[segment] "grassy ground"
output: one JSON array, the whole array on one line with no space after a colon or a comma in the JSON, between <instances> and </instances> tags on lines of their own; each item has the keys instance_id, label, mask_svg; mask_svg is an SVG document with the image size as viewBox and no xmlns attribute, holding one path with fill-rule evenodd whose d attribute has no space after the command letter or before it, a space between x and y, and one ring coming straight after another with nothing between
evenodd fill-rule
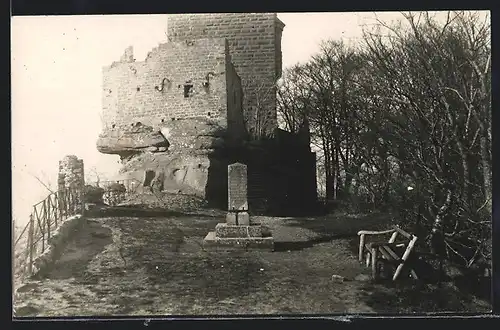
<instances>
[{"instance_id":1,"label":"grassy ground","mask_svg":"<svg viewBox=\"0 0 500 330\"><path fill-rule=\"evenodd\" d=\"M376 229L386 226L388 217L383 215L350 216L345 213L313 218L280 218L256 217L271 229L276 242L274 252L209 252L202 249L201 244L205 235L224 219L224 213L211 210L186 213L175 211L122 209L105 212L88 219L84 228L66 250L54 267L40 278L28 281L19 291L19 298L16 304L17 316L161 315L212 314L363 313L466 310L471 311L488 310L488 304L461 293L453 285L445 285L440 288L403 281L399 283L370 283L368 270L358 263L356 256L357 248L356 232L361 229ZM332 274L345 277L345 282L332 281Z\"/></svg>"}]
</instances>

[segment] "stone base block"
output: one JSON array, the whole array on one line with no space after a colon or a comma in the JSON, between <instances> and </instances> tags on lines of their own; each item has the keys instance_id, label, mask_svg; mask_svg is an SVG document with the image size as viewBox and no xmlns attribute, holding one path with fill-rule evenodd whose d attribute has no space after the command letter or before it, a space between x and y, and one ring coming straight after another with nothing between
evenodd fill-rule
<instances>
[{"instance_id":1,"label":"stone base block","mask_svg":"<svg viewBox=\"0 0 500 330\"><path fill-rule=\"evenodd\" d=\"M219 238L234 238L257 237L262 237L263 233L262 226L258 225L232 225L225 223L218 223L215 228L216 236Z\"/></svg>"},{"instance_id":2,"label":"stone base block","mask_svg":"<svg viewBox=\"0 0 500 330\"><path fill-rule=\"evenodd\" d=\"M228 212L226 216L226 223L230 224L231 225L249 225L250 223L250 217L248 212Z\"/></svg>"},{"instance_id":3,"label":"stone base block","mask_svg":"<svg viewBox=\"0 0 500 330\"><path fill-rule=\"evenodd\" d=\"M243 251L257 250L261 250L274 251L274 241L273 237L255 237L233 238L221 238L216 236L216 232L214 231L208 233L203 242L203 247L205 250L228 251L240 250Z\"/></svg>"}]
</instances>

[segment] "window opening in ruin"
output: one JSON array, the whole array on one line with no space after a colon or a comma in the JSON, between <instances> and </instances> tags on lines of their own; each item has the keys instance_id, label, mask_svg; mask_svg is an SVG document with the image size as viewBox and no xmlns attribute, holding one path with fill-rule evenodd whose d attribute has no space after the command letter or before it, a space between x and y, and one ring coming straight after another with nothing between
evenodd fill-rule
<instances>
[{"instance_id":1,"label":"window opening in ruin","mask_svg":"<svg viewBox=\"0 0 500 330\"><path fill-rule=\"evenodd\" d=\"M155 175L155 171L150 170L146 170L145 175L144 181L143 184L144 187L148 187L151 185L153 178L154 180Z\"/></svg>"},{"instance_id":2,"label":"window opening in ruin","mask_svg":"<svg viewBox=\"0 0 500 330\"><path fill-rule=\"evenodd\" d=\"M162 124L164 121L164 119L161 119Z\"/></svg>"},{"instance_id":3,"label":"window opening in ruin","mask_svg":"<svg viewBox=\"0 0 500 330\"><path fill-rule=\"evenodd\" d=\"M189 82L186 82L184 85L184 97L187 98L191 96L192 92L193 84Z\"/></svg>"},{"instance_id":4,"label":"window opening in ruin","mask_svg":"<svg viewBox=\"0 0 500 330\"><path fill-rule=\"evenodd\" d=\"M209 112L206 114L210 117L211 116L211 112Z\"/></svg>"},{"instance_id":5,"label":"window opening in ruin","mask_svg":"<svg viewBox=\"0 0 500 330\"><path fill-rule=\"evenodd\" d=\"M137 87L136 90L139 91L140 91L140 87Z\"/></svg>"},{"instance_id":6,"label":"window opening in ruin","mask_svg":"<svg viewBox=\"0 0 500 330\"><path fill-rule=\"evenodd\" d=\"M112 124L112 128L115 128L116 126L116 124Z\"/></svg>"}]
</instances>

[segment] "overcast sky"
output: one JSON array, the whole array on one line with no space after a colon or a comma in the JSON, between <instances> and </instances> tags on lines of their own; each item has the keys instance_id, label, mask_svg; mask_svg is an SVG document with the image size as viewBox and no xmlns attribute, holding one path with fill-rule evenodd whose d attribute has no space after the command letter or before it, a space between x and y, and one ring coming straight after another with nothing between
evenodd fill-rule
<instances>
[{"instance_id":1,"label":"overcast sky","mask_svg":"<svg viewBox=\"0 0 500 330\"><path fill-rule=\"evenodd\" d=\"M23 223L29 214L31 205L45 197L49 192L32 177L34 176L51 183L54 188L57 179L58 161L70 153L84 159L86 172L93 167L108 175L116 174L119 168L118 156L98 154L95 145L97 137L101 130L100 118L101 106L101 68L120 58L125 48L133 45L136 60L142 61L148 52L160 42L166 42L167 15L116 15L112 16L56 16L12 17L12 33L12 133L13 207L14 215ZM358 41L362 33L361 24L373 22L373 13L287 13L277 15L285 24L282 41L283 63L284 67L305 61L317 51L320 40L329 39ZM400 17L400 13L377 14L385 20L394 20Z\"/></svg>"}]
</instances>

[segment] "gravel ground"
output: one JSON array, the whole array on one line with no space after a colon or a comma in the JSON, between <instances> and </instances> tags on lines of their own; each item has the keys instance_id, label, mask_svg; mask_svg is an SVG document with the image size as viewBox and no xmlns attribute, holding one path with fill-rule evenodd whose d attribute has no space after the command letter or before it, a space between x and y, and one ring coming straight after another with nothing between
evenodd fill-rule
<instances>
[{"instance_id":1,"label":"gravel ground","mask_svg":"<svg viewBox=\"0 0 500 330\"><path fill-rule=\"evenodd\" d=\"M271 229L276 242L274 252L208 252L201 248L203 237L219 223L224 221L224 212L206 209L201 205L182 210L170 203L169 210L159 209L157 205L144 207L144 201L136 202L134 206L102 210L87 219L86 224L74 241L68 245L62 257L44 277L27 281L20 289L16 305L16 316L172 315L255 314L285 314L374 313L383 311L410 312L412 307L402 297L416 287L402 284L398 287L370 283L369 270L358 263L356 257L357 241L356 232L361 229L376 229L387 226L388 216L373 214L362 216L341 214L312 218L286 218L254 217ZM456 296L459 303L452 306L441 303L433 307L441 310L466 308L479 309L483 305L464 300L456 291L444 289L449 294ZM427 287L420 287L423 299L435 299L427 293L437 294ZM425 309L418 297L413 299L414 310ZM332 274L344 277L343 283L332 278Z\"/></svg>"}]
</instances>

